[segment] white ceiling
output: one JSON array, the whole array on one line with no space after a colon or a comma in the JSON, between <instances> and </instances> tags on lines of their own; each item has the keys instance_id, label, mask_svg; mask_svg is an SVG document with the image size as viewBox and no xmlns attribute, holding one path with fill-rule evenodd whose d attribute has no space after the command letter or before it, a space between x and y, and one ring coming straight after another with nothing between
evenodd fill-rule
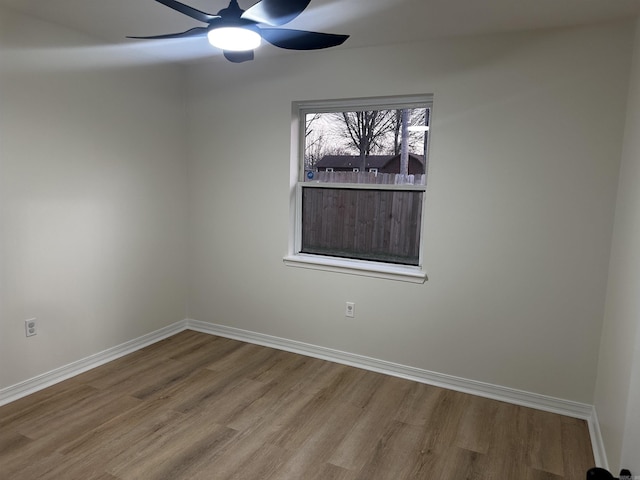
<instances>
[{"instance_id":1,"label":"white ceiling","mask_svg":"<svg viewBox=\"0 0 640 480\"><path fill-rule=\"evenodd\" d=\"M312 0L305 12L286 27L352 35L340 49L409 41L446 36L462 35L589 24L637 16L640 12L640 0ZM0 4L22 13L92 35L99 43L112 46L133 45L164 61L195 61L220 55L204 38L144 41L125 39L127 35L143 36L179 32L202 24L152 0L0 0ZM229 0L181 0L201 10L214 13L227 6ZM260 55L284 54L288 53L267 45L261 48ZM256 0L239 0L240 6L246 10Z\"/></svg>"}]
</instances>

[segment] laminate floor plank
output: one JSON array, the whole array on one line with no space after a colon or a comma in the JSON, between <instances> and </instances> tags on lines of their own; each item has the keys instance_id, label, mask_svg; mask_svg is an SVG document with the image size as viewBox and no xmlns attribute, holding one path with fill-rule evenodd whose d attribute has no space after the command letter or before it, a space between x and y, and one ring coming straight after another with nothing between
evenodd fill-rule
<instances>
[{"instance_id":1,"label":"laminate floor plank","mask_svg":"<svg viewBox=\"0 0 640 480\"><path fill-rule=\"evenodd\" d=\"M409 478L414 464L421 454L420 445L420 440L422 436L422 427L403 423L395 420L389 423L382 436L378 438L374 449L368 457L366 462L362 468L356 469L359 473L357 480L395 479L402 480Z\"/></svg>"},{"instance_id":2,"label":"laminate floor plank","mask_svg":"<svg viewBox=\"0 0 640 480\"><path fill-rule=\"evenodd\" d=\"M4 428L6 429L0 429L0 462L2 462L3 457L6 458L18 455L24 450L26 446L33 442L33 440L11 429Z\"/></svg>"},{"instance_id":3,"label":"laminate floor plank","mask_svg":"<svg viewBox=\"0 0 640 480\"><path fill-rule=\"evenodd\" d=\"M266 383L273 382L280 382L292 376L298 381L305 376L306 371L317 362L317 360L297 354L282 351L278 351L270 360L271 360L258 375L252 375L251 378L258 381Z\"/></svg>"},{"instance_id":4,"label":"laminate floor plank","mask_svg":"<svg viewBox=\"0 0 640 480\"><path fill-rule=\"evenodd\" d=\"M231 365L223 358L219 359L205 367L206 369L217 373L222 377L245 377L254 379L280 362L282 352L264 347L260 347L249 351L241 347L233 351L244 354L243 360Z\"/></svg>"},{"instance_id":5,"label":"laminate floor plank","mask_svg":"<svg viewBox=\"0 0 640 480\"><path fill-rule=\"evenodd\" d=\"M81 399L85 396L94 394L97 390L92 387L75 382L75 379L70 379L27 396L19 400L0 407L0 430L10 425L13 429L20 425L33 421L51 414L55 414L62 408L68 407L69 403L69 398Z\"/></svg>"},{"instance_id":6,"label":"laminate floor plank","mask_svg":"<svg viewBox=\"0 0 640 480\"><path fill-rule=\"evenodd\" d=\"M132 445L138 447L148 441L151 436L157 434L171 435L170 426L182 421L186 416L167 407L163 401L142 403L104 422L96 428L87 431L58 449L58 452L70 457L87 458L97 461L101 457L107 460L130 450Z\"/></svg>"},{"instance_id":7,"label":"laminate floor plank","mask_svg":"<svg viewBox=\"0 0 640 480\"><path fill-rule=\"evenodd\" d=\"M171 390L184 381L197 371L193 369L190 365L168 358L159 361L155 364L156 368L142 375L135 376L119 386L120 391L142 400L154 400L163 397L167 391Z\"/></svg>"},{"instance_id":8,"label":"laminate floor plank","mask_svg":"<svg viewBox=\"0 0 640 480\"><path fill-rule=\"evenodd\" d=\"M257 478L264 479L268 475L275 474L286 461L296 453L285 449L272 443L272 439L278 438L282 431L287 428L303 409L307 407L313 398L303 392L292 390L281 391L273 390L261 396L241 411L235 411L226 426L240 432L227 446L215 463L215 476L202 478L228 479ZM265 465L260 459L266 450L274 454ZM243 476L252 474L252 472L262 472L260 477Z\"/></svg>"},{"instance_id":9,"label":"laminate floor plank","mask_svg":"<svg viewBox=\"0 0 640 480\"><path fill-rule=\"evenodd\" d=\"M183 349L178 353L171 355L169 358L191 365L195 369L204 368L214 363L221 358L224 358L227 354L243 347L243 343L238 341L217 337L210 338L193 346L191 350Z\"/></svg>"},{"instance_id":10,"label":"laminate floor plank","mask_svg":"<svg viewBox=\"0 0 640 480\"><path fill-rule=\"evenodd\" d=\"M343 441L339 445L335 453L328 461L333 464L352 470L360 470L369 460L386 433L389 426L393 424L394 413L398 409L411 386L411 382L399 378L384 376L378 385L375 396L372 394L362 408L362 412L351 430Z\"/></svg>"},{"instance_id":11,"label":"laminate floor plank","mask_svg":"<svg viewBox=\"0 0 640 480\"><path fill-rule=\"evenodd\" d=\"M0 408L0 479L18 480L411 480L581 480L594 463L586 422L309 357L191 331L185 331Z\"/></svg>"},{"instance_id":12,"label":"laminate floor plank","mask_svg":"<svg viewBox=\"0 0 640 480\"><path fill-rule=\"evenodd\" d=\"M124 365L120 366L117 371L108 372L100 380L88 380L86 384L98 389L133 396L142 399L150 396L154 392L166 387L174 377L180 378L192 371L188 366L170 359L158 358L150 361L128 367Z\"/></svg>"},{"instance_id":13,"label":"laminate floor plank","mask_svg":"<svg viewBox=\"0 0 640 480\"><path fill-rule=\"evenodd\" d=\"M166 434L156 433L151 436L148 441L138 447L133 451L126 452L112 459L106 469L111 474L123 480L137 480L142 478L152 480L160 479L185 480L193 477L194 473L204 469L210 469L212 464L226 445L234 439L238 433L233 430L223 426L210 423L206 424L181 421L168 426Z\"/></svg>"},{"instance_id":14,"label":"laminate floor plank","mask_svg":"<svg viewBox=\"0 0 640 480\"><path fill-rule=\"evenodd\" d=\"M203 470L193 477L196 480L209 480L213 478L216 480L234 480L257 479L264 480L272 478L275 473L280 470L285 463L293 455L289 451L268 443L260 445L252 441L247 441L246 444L257 448L252 448L251 456L245 457L243 461L227 462L226 463L216 462L208 472Z\"/></svg>"},{"instance_id":15,"label":"laminate floor plank","mask_svg":"<svg viewBox=\"0 0 640 480\"><path fill-rule=\"evenodd\" d=\"M52 480L56 474L60 474L60 466L64 464L65 458L61 455L55 453L45 456L32 456L31 461L20 465L20 468L11 468L11 464L3 464L2 475L13 480L31 480L36 479L41 480Z\"/></svg>"},{"instance_id":16,"label":"laminate floor plank","mask_svg":"<svg viewBox=\"0 0 640 480\"><path fill-rule=\"evenodd\" d=\"M294 449L307 439L317 427L327 420L335 411L335 409L349 404L342 399L341 394L348 386L351 380L356 379L359 372L355 369L337 369L336 374L326 388L310 398L309 402L301 407L296 414L270 441L275 444L287 449Z\"/></svg>"},{"instance_id":17,"label":"laminate floor plank","mask_svg":"<svg viewBox=\"0 0 640 480\"><path fill-rule=\"evenodd\" d=\"M431 418L424 427L422 437L420 441L420 450L423 452L431 452L446 453L454 446L459 435L459 431L461 420L466 409L471 396L445 389L439 389L436 402L432 411Z\"/></svg>"},{"instance_id":18,"label":"laminate floor plank","mask_svg":"<svg viewBox=\"0 0 640 480\"><path fill-rule=\"evenodd\" d=\"M525 471L525 475L522 480L559 480L563 478L563 476L559 476L548 472L539 470L534 468L527 468ZM585 476L585 472L580 476L575 478L582 480ZM573 478L572 476L568 478Z\"/></svg>"},{"instance_id":19,"label":"laminate floor plank","mask_svg":"<svg viewBox=\"0 0 640 480\"><path fill-rule=\"evenodd\" d=\"M398 421L412 425L423 426L427 424L432 417L434 408L436 407L439 397L444 392L442 388L414 382L412 382L410 389L398 409L394 418Z\"/></svg>"},{"instance_id":20,"label":"laminate floor plank","mask_svg":"<svg viewBox=\"0 0 640 480\"><path fill-rule=\"evenodd\" d=\"M562 439L561 418L557 415L547 412L528 410L527 413L528 423L527 427L529 432L527 446L527 465L533 469L549 473L560 476L564 474L563 456L562 449Z\"/></svg>"},{"instance_id":21,"label":"laminate floor plank","mask_svg":"<svg viewBox=\"0 0 640 480\"><path fill-rule=\"evenodd\" d=\"M528 468L527 463L527 412L526 408L515 405L499 402L491 437L491 441L488 451L487 471L485 477L489 479L505 478L514 479L526 478Z\"/></svg>"},{"instance_id":22,"label":"laminate floor plank","mask_svg":"<svg viewBox=\"0 0 640 480\"><path fill-rule=\"evenodd\" d=\"M291 452L264 441L264 439L269 433L265 430L257 429L256 434L244 432L238 433L231 441L218 451L218 455L210 460L210 464L207 468L192 472L193 478L197 478L221 480L252 478L258 478L263 479L270 475L291 456ZM257 474L261 476L248 476Z\"/></svg>"},{"instance_id":23,"label":"laminate floor plank","mask_svg":"<svg viewBox=\"0 0 640 480\"><path fill-rule=\"evenodd\" d=\"M460 421L464 428L459 428L456 438L456 445L461 448L472 451L484 454L488 453L491 442L491 437L493 426L495 422L498 409L498 402L490 399L476 397L471 401L468 402Z\"/></svg>"},{"instance_id":24,"label":"laminate floor plank","mask_svg":"<svg viewBox=\"0 0 640 480\"><path fill-rule=\"evenodd\" d=\"M203 335L197 332L191 331L186 331L179 334L178 342L170 342L170 347L165 354L169 358L185 361L202 352L202 348L207 346L227 344L233 344L235 341L215 336ZM173 340L174 336L169 339Z\"/></svg>"},{"instance_id":25,"label":"laminate floor plank","mask_svg":"<svg viewBox=\"0 0 640 480\"><path fill-rule=\"evenodd\" d=\"M314 469L307 472L308 476L304 480L356 480L357 473L328 463L320 464Z\"/></svg>"},{"instance_id":26,"label":"laminate floor plank","mask_svg":"<svg viewBox=\"0 0 640 480\"><path fill-rule=\"evenodd\" d=\"M580 479L584 476L583 465L595 465L588 426L586 421L567 417L561 417L562 443L562 449L564 472L564 478L573 478Z\"/></svg>"},{"instance_id":27,"label":"laminate floor plank","mask_svg":"<svg viewBox=\"0 0 640 480\"><path fill-rule=\"evenodd\" d=\"M347 383L340 396L343 402L353 405L359 408L366 408L376 396L379 396L379 389L386 377L380 375L375 372L360 370L355 371L346 367L343 371L343 376L347 376Z\"/></svg>"},{"instance_id":28,"label":"laminate floor plank","mask_svg":"<svg viewBox=\"0 0 640 480\"><path fill-rule=\"evenodd\" d=\"M141 377L157 366L157 362L167 359L164 353L157 348L148 347L119 358L101 366L78 375L75 379L84 384L100 389L110 388L123 382L131 378Z\"/></svg>"},{"instance_id":29,"label":"laminate floor plank","mask_svg":"<svg viewBox=\"0 0 640 480\"><path fill-rule=\"evenodd\" d=\"M113 417L118 415L120 411L129 409L138 403L135 399L121 397L109 399L108 403L99 403L93 408L82 407L77 416L68 418L56 418L50 427L46 425L42 425L39 430L31 434L35 439L10 455L4 458L0 457L0 471L7 475L7 478L13 478L36 460L39 467L43 472L31 478L66 478L71 467L78 459L71 457L64 457L68 462L57 466L57 461L51 465L47 465L47 459L54 459L59 450L73 442L85 432L91 431L97 426ZM83 458L83 475L74 478L84 478L90 476L84 474L84 470L88 466ZM100 459L103 454L104 445L101 446Z\"/></svg>"},{"instance_id":30,"label":"laminate floor plank","mask_svg":"<svg viewBox=\"0 0 640 480\"><path fill-rule=\"evenodd\" d=\"M196 371L188 378L176 385L171 389L163 393L162 397L172 404L172 408L183 413L189 413L216 403L225 395L234 390L243 380L242 376L237 378L232 375L220 375L219 373L204 369Z\"/></svg>"},{"instance_id":31,"label":"laminate floor plank","mask_svg":"<svg viewBox=\"0 0 640 480\"><path fill-rule=\"evenodd\" d=\"M75 401L67 407L54 414L50 414L43 418L34 418L32 422L23 424L17 429L19 433L33 439L48 438L59 446L61 442L66 442L67 438L72 438L76 433L92 429L113 417L117 416L123 411L140 404L140 400L131 397L117 395L107 391L94 394L79 401Z\"/></svg>"},{"instance_id":32,"label":"laminate floor plank","mask_svg":"<svg viewBox=\"0 0 640 480\"><path fill-rule=\"evenodd\" d=\"M457 480L461 479L470 480L483 480L487 469L488 458L484 454L458 447L448 451L444 456L437 478L444 480Z\"/></svg>"},{"instance_id":33,"label":"laminate floor plank","mask_svg":"<svg viewBox=\"0 0 640 480\"><path fill-rule=\"evenodd\" d=\"M342 367L347 371L349 367L322 360L310 358L309 360L313 362L307 370L307 375L299 380L292 388L296 390L313 395L318 394L327 388L340 370L338 367Z\"/></svg>"},{"instance_id":34,"label":"laminate floor plank","mask_svg":"<svg viewBox=\"0 0 640 480\"><path fill-rule=\"evenodd\" d=\"M232 351L226 355L217 359L205 368L222 372L231 370L236 371L240 368L246 367L250 365L257 369L258 365L272 357L277 355L278 351L254 344L244 343L239 348ZM260 371L248 369L246 375L255 377L262 372Z\"/></svg>"},{"instance_id":35,"label":"laminate floor plank","mask_svg":"<svg viewBox=\"0 0 640 480\"><path fill-rule=\"evenodd\" d=\"M298 443L287 443L285 449L293 453L284 465L271 476L266 478L270 480L296 478L309 478L317 475L334 453L338 447L340 440L346 436L356 421L362 410L348 404L342 408L338 408L328 403L329 410L325 411L324 415L314 416L315 421L307 423L298 431L302 433L288 439Z\"/></svg>"},{"instance_id":36,"label":"laminate floor plank","mask_svg":"<svg viewBox=\"0 0 640 480\"><path fill-rule=\"evenodd\" d=\"M407 478L411 480L442 479L442 474L445 464L446 456L433 451L420 450L420 453L411 466L411 469ZM497 476L494 480L498 480Z\"/></svg>"}]
</instances>

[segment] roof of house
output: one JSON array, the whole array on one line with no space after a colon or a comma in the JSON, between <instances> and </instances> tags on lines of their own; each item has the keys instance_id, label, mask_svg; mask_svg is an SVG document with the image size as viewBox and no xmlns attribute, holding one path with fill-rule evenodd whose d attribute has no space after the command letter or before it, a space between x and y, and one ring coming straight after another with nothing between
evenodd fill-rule
<instances>
[{"instance_id":1,"label":"roof of house","mask_svg":"<svg viewBox=\"0 0 640 480\"><path fill-rule=\"evenodd\" d=\"M360 157L353 155L326 155L316 163L316 168L356 168L360 167ZM382 168L388 164L391 161L400 156L400 154L395 155L373 155L366 157L366 168ZM425 158L421 155L409 154L409 156L423 164Z\"/></svg>"}]
</instances>

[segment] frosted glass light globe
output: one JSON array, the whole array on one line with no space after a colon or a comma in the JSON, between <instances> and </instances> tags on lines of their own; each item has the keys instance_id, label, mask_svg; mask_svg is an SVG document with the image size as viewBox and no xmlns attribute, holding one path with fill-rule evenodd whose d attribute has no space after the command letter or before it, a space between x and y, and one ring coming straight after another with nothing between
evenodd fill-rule
<instances>
[{"instance_id":1,"label":"frosted glass light globe","mask_svg":"<svg viewBox=\"0 0 640 480\"><path fill-rule=\"evenodd\" d=\"M211 45L226 51L246 51L256 49L261 43L261 38L259 34L253 30L239 27L222 27L210 30L207 35Z\"/></svg>"}]
</instances>

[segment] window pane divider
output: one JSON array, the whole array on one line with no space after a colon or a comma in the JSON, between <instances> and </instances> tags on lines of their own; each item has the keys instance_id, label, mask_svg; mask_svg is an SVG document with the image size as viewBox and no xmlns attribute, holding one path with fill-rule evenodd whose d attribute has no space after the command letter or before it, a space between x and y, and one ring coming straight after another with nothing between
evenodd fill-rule
<instances>
[{"instance_id":1,"label":"window pane divider","mask_svg":"<svg viewBox=\"0 0 640 480\"><path fill-rule=\"evenodd\" d=\"M317 182L299 182L299 186L303 188L319 188L342 189L374 190L406 191L426 191L426 185L396 184L377 184L355 183L339 183Z\"/></svg>"}]
</instances>

